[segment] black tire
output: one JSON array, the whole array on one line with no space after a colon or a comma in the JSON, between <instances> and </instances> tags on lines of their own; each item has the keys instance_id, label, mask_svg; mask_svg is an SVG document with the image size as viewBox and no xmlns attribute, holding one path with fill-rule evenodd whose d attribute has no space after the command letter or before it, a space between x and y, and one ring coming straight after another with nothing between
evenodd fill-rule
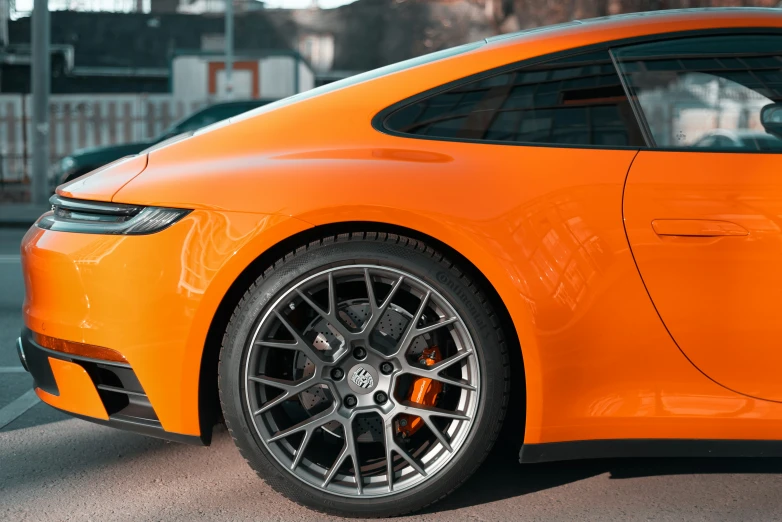
<instances>
[{"instance_id":1,"label":"black tire","mask_svg":"<svg viewBox=\"0 0 782 522\"><path fill-rule=\"evenodd\" d=\"M254 470L273 488L295 502L325 513L351 517L389 517L417 511L450 494L471 476L488 455L503 425L510 389L510 365L505 338L496 313L477 285L457 266L441 254L421 241L386 233L354 233L324 238L301 247L280 259L250 286L235 309L223 339L219 367L219 391L225 421L238 449ZM254 428L244 397L243 368L254 330L264 312L279 295L297 282L322 269L360 263L402 269L424 281L446 298L461 316L473 340L479 363L481 388L474 423L462 446L442 469L419 485L384 497L349 497L332 494L313 487L295 476L279 463L263 444Z\"/></svg>"}]
</instances>

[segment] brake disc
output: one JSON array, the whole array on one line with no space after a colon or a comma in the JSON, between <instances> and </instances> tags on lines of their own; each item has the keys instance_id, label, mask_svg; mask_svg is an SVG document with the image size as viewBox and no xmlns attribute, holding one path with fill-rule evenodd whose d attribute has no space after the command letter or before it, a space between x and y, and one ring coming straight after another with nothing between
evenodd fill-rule
<instances>
[{"instance_id":1,"label":"brake disc","mask_svg":"<svg viewBox=\"0 0 782 522\"><path fill-rule=\"evenodd\" d=\"M392 305L381 318L375 330L374 340L379 344L393 348L398 343L412 317L406 310ZM303 333L305 339L313 339L312 344L318 351L326 353L336 350L344 343L344 339L321 316L316 316ZM352 330L360 330L371 315L370 305L364 299L347 301L338 304L338 314L342 322ZM334 400L326 385L313 387L297 395L301 405L311 417L321 411ZM359 415L356 420L357 442L380 442L384 441L382 420L377 416ZM298 352L294 361L294 373L298 380L312 376L316 367L303 353ZM424 335L413 341L409 353L417 357L428 345ZM323 430L336 437L342 438L339 422L324 424Z\"/></svg>"}]
</instances>

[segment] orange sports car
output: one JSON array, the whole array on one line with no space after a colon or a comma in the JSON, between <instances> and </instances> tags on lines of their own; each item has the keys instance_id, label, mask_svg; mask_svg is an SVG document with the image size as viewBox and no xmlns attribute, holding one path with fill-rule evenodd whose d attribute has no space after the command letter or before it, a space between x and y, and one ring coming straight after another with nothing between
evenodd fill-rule
<instances>
[{"instance_id":1,"label":"orange sports car","mask_svg":"<svg viewBox=\"0 0 782 522\"><path fill-rule=\"evenodd\" d=\"M504 423L517 427L521 463L594 457L704 455L782 455L782 9L666 12L581 21L494 38L410 60L303 93L151 148L59 187L49 211L28 232L21 247L27 294L18 354L33 376L39 398L54 407L92 421L170 439L208 445L214 425L224 419L241 453L265 480L288 497L319 510L353 516L387 516L417 510L454 491L485 459Z\"/></svg>"}]
</instances>

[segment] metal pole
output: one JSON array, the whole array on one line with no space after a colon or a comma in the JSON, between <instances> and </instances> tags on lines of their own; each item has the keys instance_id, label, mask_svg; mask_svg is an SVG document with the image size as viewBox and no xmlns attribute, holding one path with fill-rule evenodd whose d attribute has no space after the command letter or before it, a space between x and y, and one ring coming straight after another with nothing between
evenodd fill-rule
<instances>
[{"instance_id":1,"label":"metal pole","mask_svg":"<svg viewBox=\"0 0 782 522\"><path fill-rule=\"evenodd\" d=\"M34 0L34 7L32 17L32 62L31 67L32 101L32 172L31 200L35 204L45 204L49 196L47 184L47 174L49 163L49 112L48 108L50 87L50 20L48 6L48 0Z\"/></svg>"},{"instance_id":2,"label":"metal pole","mask_svg":"<svg viewBox=\"0 0 782 522\"><path fill-rule=\"evenodd\" d=\"M9 44L10 40L9 41L8 25L10 17L10 0L0 0L0 46L5 47ZM2 83L2 71L0 71L0 86ZM2 172L0 169L0 181L2 181Z\"/></svg>"},{"instance_id":3,"label":"metal pole","mask_svg":"<svg viewBox=\"0 0 782 522\"><path fill-rule=\"evenodd\" d=\"M224 37L225 41L225 83L226 97L229 99L233 98L233 84L232 80L234 53L234 11L233 0L225 0L225 33Z\"/></svg>"},{"instance_id":4,"label":"metal pole","mask_svg":"<svg viewBox=\"0 0 782 522\"><path fill-rule=\"evenodd\" d=\"M0 0L0 45L4 46L8 45L9 41L8 30L8 25L10 17L10 0Z\"/></svg>"}]
</instances>

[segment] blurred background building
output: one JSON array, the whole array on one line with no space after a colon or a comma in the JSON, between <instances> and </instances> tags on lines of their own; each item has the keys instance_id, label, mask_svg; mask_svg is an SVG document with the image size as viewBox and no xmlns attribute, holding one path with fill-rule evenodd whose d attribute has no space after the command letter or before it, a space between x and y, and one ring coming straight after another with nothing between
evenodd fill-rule
<instances>
[{"instance_id":1,"label":"blurred background building","mask_svg":"<svg viewBox=\"0 0 782 522\"><path fill-rule=\"evenodd\" d=\"M51 13L51 81L49 146L52 165L78 149L151 139L198 108L226 99L280 98L397 61L493 35L576 19L639 11L692 7L735 6L776 7L780 0L354 0L276 0L233 0L235 16L233 88L229 96L225 83L224 30L225 0L48 0ZM30 156L31 0L0 0L0 203L29 200ZM279 9L280 4L301 6L295 9ZM327 10L322 6L344 4Z\"/></svg>"}]
</instances>

